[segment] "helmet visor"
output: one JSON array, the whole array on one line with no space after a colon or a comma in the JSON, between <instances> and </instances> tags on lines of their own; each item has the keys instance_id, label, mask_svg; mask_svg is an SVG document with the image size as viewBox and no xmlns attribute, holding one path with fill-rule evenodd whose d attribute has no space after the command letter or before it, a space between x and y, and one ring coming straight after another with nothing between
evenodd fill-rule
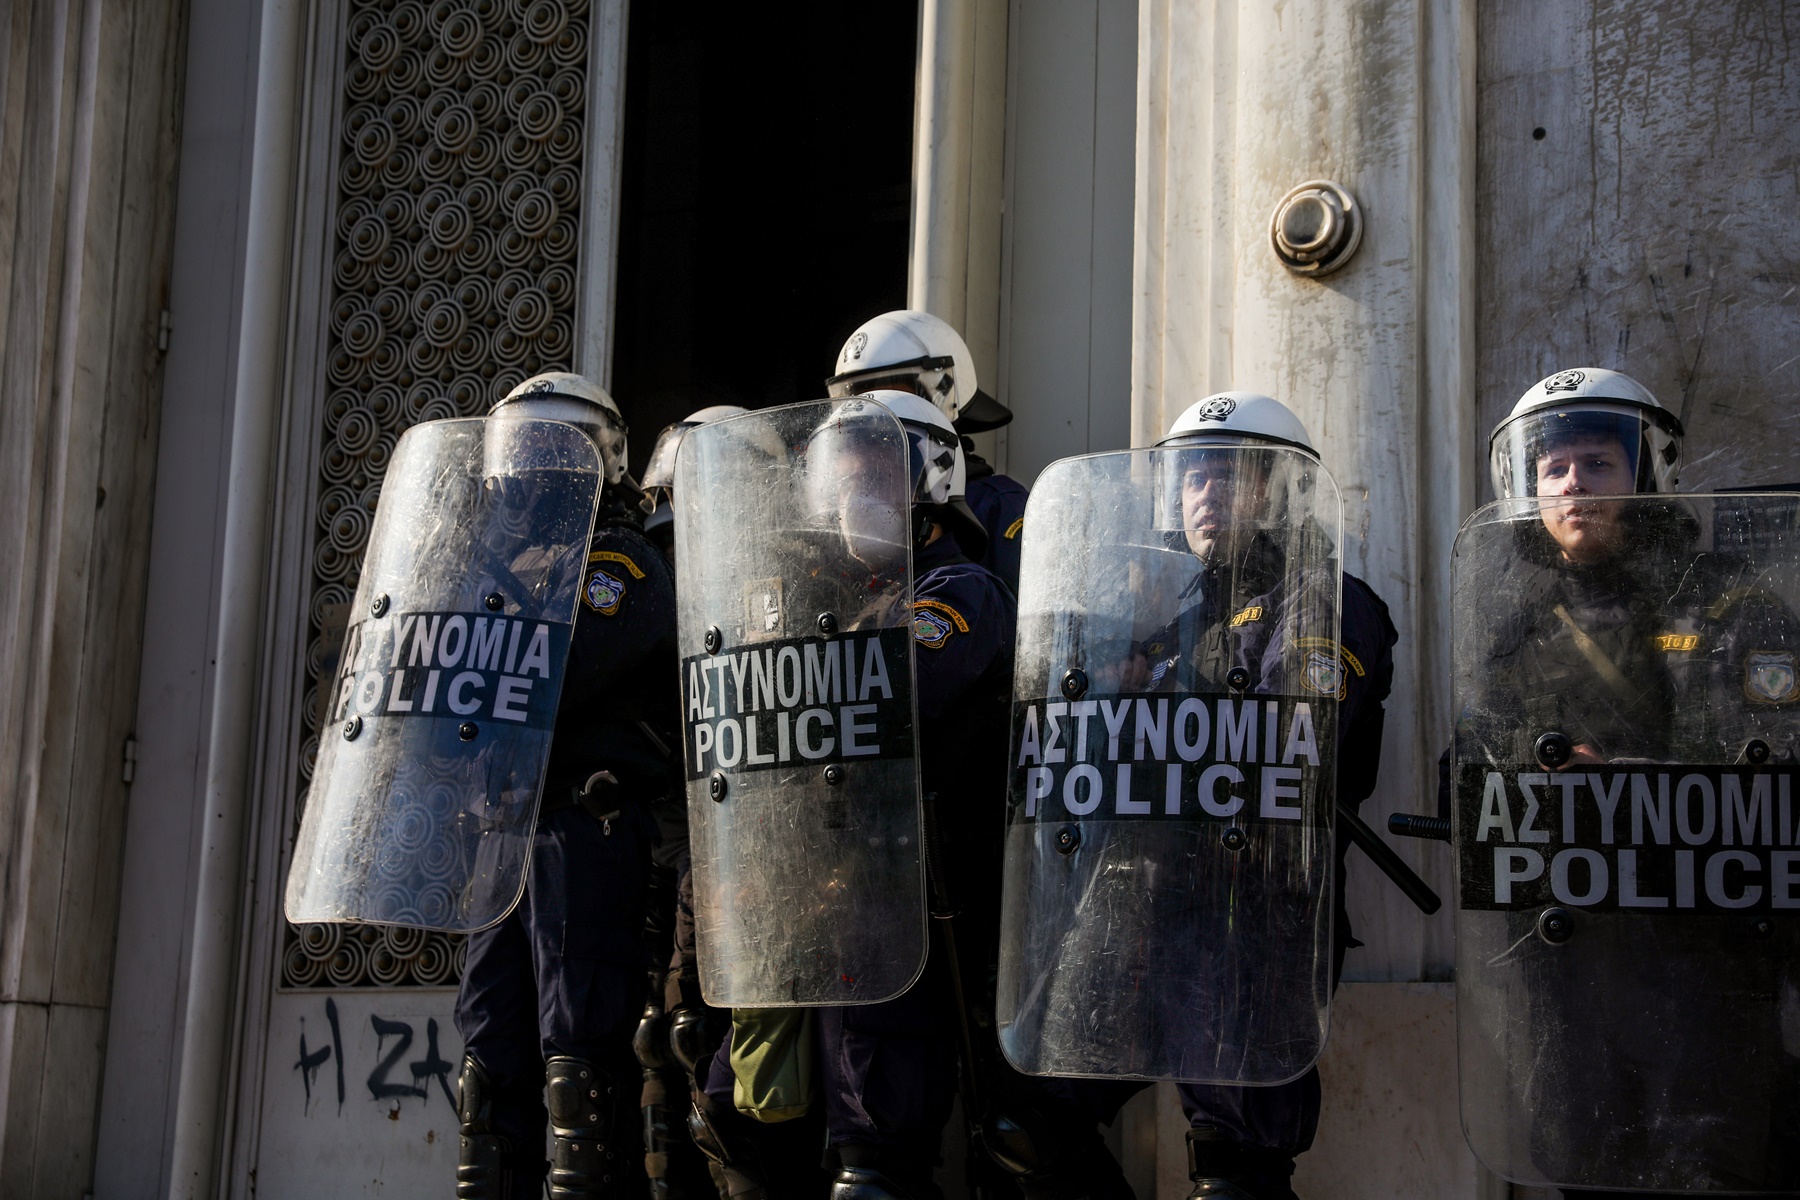
<instances>
[{"instance_id":1,"label":"helmet visor","mask_svg":"<svg viewBox=\"0 0 1800 1200\"><path fill-rule=\"evenodd\" d=\"M887 410L872 402L852 400L842 406L816 430L807 444L801 481L802 498L809 521L817 528L835 530L845 538L858 558L872 566L903 560L910 541L911 519L906 500L913 490L909 470L914 456L901 443L901 428Z\"/></svg>"},{"instance_id":2,"label":"helmet visor","mask_svg":"<svg viewBox=\"0 0 1800 1200\"><path fill-rule=\"evenodd\" d=\"M1648 410L1633 406L1589 403L1527 412L1499 427L1490 445L1490 468L1497 497L1504 499L1568 495L1617 495L1672 491L1679 455L1679 443L1671 429Z\"/></svg>"},{"instance_id":3,"label":"helmet visor","mask_svg":"<svg viewBox=\"0 0 1800 1200\"><path fill-rule=\"evenodd\" d=\"M552 420L574 425L583 430L594 442L601 455L606 482L616 484L628 469L627 426L598 404L557 395L528 396L502 403L493 410L487 419L497 423L496 430L503 430L508 422L524 420Z\"/></svg>"},{"instance_id":4,"label":"helmet visor","mask_svg":"<svg viewBox=\"0 0 1800 1200\"><path fill-rule=\"evenodd\" d=\"M1156 456L1158 474L1156 527L1201 557L1209 559L1239 540L1248 539L1281 525L1292 508L1293 492L1311 485L1303 470L1304 459L1295 452L1236 441L1228 443L1203 443L1167 448Z\"/></svg>"},{"instance_id":5,"label":"helmet visor","mask_svg":"<svg viewBox=\"0 0 1800 1200\"><path fill-rule=\"evenodd\" d=\"M945 374L954 367L954 359L948 356L925 356L914 359L884 364L833 376L826 380L827 393L833 399L880 390L896 390L914 392L936 403L938 397L951 389Z\"/></svg>"},{"instance_id":6,"label":"helmet visor","mask_svg":"<svg viewBox=\"0 0 1800 1200\"><path fill-rule=\"evenodd\" d=\"M660 433L652 450L640 481L640 485L646 493L656 489L672 489L676 458L680 445L688 430L695 427L696 422L680 421L666 426Z\"/></svg>"}]
</instances>

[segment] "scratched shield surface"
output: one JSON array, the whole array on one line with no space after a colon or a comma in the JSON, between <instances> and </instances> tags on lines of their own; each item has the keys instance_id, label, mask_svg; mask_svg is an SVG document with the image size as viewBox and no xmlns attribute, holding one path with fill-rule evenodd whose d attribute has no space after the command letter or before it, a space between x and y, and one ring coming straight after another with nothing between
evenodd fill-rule
<instances>
[{"instance_id":1,"label":"scratched shield surface","mask_svg":"<svg viewBox=\"0 0 1800 1200\"><path fill-rule=\"evenodd\" d=\"M905 992L924 967L927 940L913 693L910 480L908 439L896 417L873 400L851 399L790 405L707 424L688 432L677 458L675 532L687 776L700 982L709 1003L738 1007L874 1003Z\"/></svg>"},{"instance_id":2,"label":"scratched shield surface","mask_svg":"<svg viewBox=\"0 0 1800 1200\"><path fill-rule=\"evenodd\" d=\"M467 933L499 922L523 892L526 863L601 478L598 452L584 432L559 422L497 416L479 420L433 421L410 428L397 445L365 560L328 710L333 731L320 750L289 873L285 912L292 923L354 921Z\"/></svg>"},{"instance_id":3,"label":"scratched shield surface","mask_svg":"<svg viewBox=\"0 0 1800 1200\"><path fill-rule=\"evenodd\" d=\"M265 1051L257 1189L258 1200L310 1200L322 1196L428 1196L444 1194L456 1168L458 1128L454 1100L463 1047L452 1020L455 992L448 988L414 988L333 991L285 990L274 996Z\"/></svg>"},{"instance_id":4,"label":"scratched shield surface","mask_svg":"<svg viewBox=\"0 0 1800 1200\"><path fill-rule=\"evenodd\" d=\"M1022 553L997 997L998 1040L1010 1063L1029 1074L1271 1085L1301 1076L1323 1051L1331 999L1335 714L1352 661L1339 642L1341 502L1335 483L1315 459L1297 449L1197 444L1067 458L1045 468L1027 506Z\"/></svg>"},{"instance_id":5,"label":"scratched shield surface","mask_svg":"<svg viewBox=\"0 0 1800 1200\"><path fill-rule=\"evenodd\" d=\"M1794 793L1800 724L1800 495L1531 497L1488 504L1465 523L1453 557L1457 1006L1462 1120L1472 1151L1496 1174L1534 1186L1681 1193L1790 1193L1800 1188L1800 919L1800 839Z\"/></svg>"}]
</instances>

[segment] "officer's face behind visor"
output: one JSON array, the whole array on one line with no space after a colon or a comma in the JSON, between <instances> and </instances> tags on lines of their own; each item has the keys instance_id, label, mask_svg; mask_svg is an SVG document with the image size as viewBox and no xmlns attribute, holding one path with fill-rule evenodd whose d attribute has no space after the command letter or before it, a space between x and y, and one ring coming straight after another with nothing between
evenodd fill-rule
<instances>
[{"instance_id":1,"label":"officer's face behind visor","mask_svg":"<svg viewBox=\"0 0 1800 1200\"><path fill-rule=\"evenodd\" d=\"M1209 563L1219 556L1233 532L1243 533L1255 529L1268 509L1270 474L1267 452L1230 447L1183 450L1178 457L1181 527L1191 552Z\"/></svg>"},{"instance_id":2,"label":"officer's face behind visor","mask_svg":"<svg viewBox=\"0 0 1800 1200\"><path fill-rule=\"evenodd\" d=\"M1585 419L1562 428L1550 425L1532 455L1531 494L1540 497L1539 518L1567 561L1580 564L1602 561L1623 547L1622 507L1601 497L1629 495L1638 491L1639 438L1631 418L1583 415ZM1624 429L1607 427L1614 423L1631 423L1629 440Z\"/></svg>"},{"instance_id":3,"label":"officer's face behind visor","mask_svg":"<svg viewBox=\"0 0 1800 1200\"><path fill-rule=\"evenodd\" d=\"M903 559L909 541L911 481L904 476L903 462L881 434L848 423L821 431L808 448L806 470L807 503L814 521L823 527L836 527L853 556L877 572Z\"/></svg>"}]
</instances>

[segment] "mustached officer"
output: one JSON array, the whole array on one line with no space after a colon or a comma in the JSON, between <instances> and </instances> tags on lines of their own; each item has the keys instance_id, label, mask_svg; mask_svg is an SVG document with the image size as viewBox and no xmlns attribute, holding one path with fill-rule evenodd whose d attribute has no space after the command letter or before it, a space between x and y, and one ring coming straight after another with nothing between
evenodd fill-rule
<instances>
[{"instance_id":1,"label":"mustached officer","mask_svg":"<svg viewBox=\"0 0 1800 1200\"><path fill-rule=\"evenodd\" d=\"M1800 934L1785 866L1793 836L1789 788L1800 730L1800 621L1795 620L1795 495L1674 495L1684 429L1642 384L1613 370L1560 370L1530 388L1490 438L1495 501L1465 521L1453 560L1453 700L1458 714L1444 803L1452 812L1458 866L1457 973L1463 1127L1476 1156L1505 1177L1574 1194L1777 1193L1800 1192L1800 1065L1783 996L1794 995Z\"/></svg>"},{"instance_id":2,"label":"mustached officer","mask_svg":"<svg viewBox=\"0 0 1800 1200\"><path fill-rule=\"evenodd\" d=\"M973 358L964 341L946 321L920 310L896 310L873 317L853 332L840 349L834 375L825 382L830 396L839 397L881 388L909 391L932 402L950 419L959 438L965 461L967 505L987 533L986 549L979 553L965 544L965 555L997 574L1016 594L1019 575L1019 544L1027 491L1018 481L998 472L977 454L969 435L1001 428L1011 422L1014 413L978 387Z\"/></svg>"},{"instance_id":3,"label":"mustached officer","mask_svg":"<svg viewBox=\"0 0 1800 1200\"><path fill-rule=\"evenodd\" d=\"M638 1111L640 1075L631 1045L643 998L645 888L656 828L649 811L652 799L679 788L671 761L676 716L673 584L662 557L642 533L637 491L627 473L625 422L610 395L582 376L557 372L528 379L496 405L488 421L548 419L583 429L600 449L606 483L589 543L567 670L539 806L524 898L505 920L470 937L455 1017L467 1051L461 1077L461 1129L457 1195L468 1200L536 1196L543 1185L546 1116L555 1139L548 1191L554 1197L626 1196L644 1188Z\"/></svg>"},{"instance_id":4,"label":"mustached officer","mask_svg":"<svg viewBox=\"0 0 1800 1200\"><path fill-rule=\"evenodd\" d=\"M984 1138L991 1154L1018 1177L1027 1197L1128 1197L1132 1192L1096 1132L1147 1079L1175 1079L1187 1118L1192 1197L1293 1200L1289 1178L1318 1127L1324 1016L1350 937L1343 901L1343 847L1323 838L1338 798L1355 807L1374 790L1396 634L1381 599L1334 558L1340 502L1301 422L1277 400L1247 392L1221 392L1185 410L1155 449L1063 460L1041 474L1026 527L998 1011L1001 1044L1014 1066L1036 1077L997 1104Z\"/></svg>"},{"instance_id":5,"label":"mustached officer","mask_svg":"<svg viewBox=\"0 0 1800 1200\"><path fill-rule=\"evenodd\" d=\"M733 1035L705 1067L694 1135L728 1173L731 1195L794 1195L818 1185L819 1139L778 1146L782 1125L822 1117L830 1193L839 1200L937 1196L932 1172L958 1084L958 943L982 948L988 937L961 924L963 915L991 912L1014 610L1010 591L964 552L981 552L984 532L957 493L959 439L941 410L912 392L884 391L721 421L689 433L677 470L684 648L690 626L707 631L706 651L684 662L701 980L709 1000L735 1004ZM713 581L693 553L712 528L737 564ZM932 914L959 921L953 934L927 939L927 880ZM775 497L776 508L731 510L738 497ZM684 498L711 485L715 499L693 510ZM961 889L955 906L941 902L941 892Z\"/></svg>"}]
</instances>

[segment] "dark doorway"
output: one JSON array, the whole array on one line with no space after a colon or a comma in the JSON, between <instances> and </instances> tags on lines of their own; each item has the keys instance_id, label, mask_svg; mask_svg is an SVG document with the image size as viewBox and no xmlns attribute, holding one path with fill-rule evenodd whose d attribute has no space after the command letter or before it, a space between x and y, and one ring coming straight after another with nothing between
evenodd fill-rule
<instances>
[{"instance_id":1,"label":"dark doorway","mask_svg":"<svg viewBox=\"0 0 1800 1200\"><path fill-rule=\"evenodd\" d=\"M632 0L630 8L612 388L632 428L631 462L641 466L662 426L708 404L736 403L755 408L818 397L843 339L868 316L905 305L917 14L915 0L700 6L668 0Z\"/></svg>"}]
</instances>

